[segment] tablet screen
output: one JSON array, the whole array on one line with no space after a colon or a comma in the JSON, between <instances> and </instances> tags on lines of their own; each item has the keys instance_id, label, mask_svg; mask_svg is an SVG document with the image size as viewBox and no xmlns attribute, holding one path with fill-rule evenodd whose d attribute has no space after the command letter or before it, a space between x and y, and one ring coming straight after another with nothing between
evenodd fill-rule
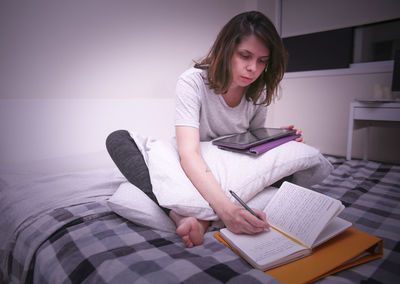
<instances>
[{"instance_id":1,"label":"tablet screen","mask_svg":"<svg viewBox=\"0 0 400 284\"><path fill-rule=\"evenodd\" d=\"M243 149L258 145L266 142L272 140L280 138L286 136L290 135L295 134L296 130L290 130L278 128L261 128L257 129L251 130L250 131L214 140L212 144L216 145L234 148Z\"/></svg>"}]
</instances>

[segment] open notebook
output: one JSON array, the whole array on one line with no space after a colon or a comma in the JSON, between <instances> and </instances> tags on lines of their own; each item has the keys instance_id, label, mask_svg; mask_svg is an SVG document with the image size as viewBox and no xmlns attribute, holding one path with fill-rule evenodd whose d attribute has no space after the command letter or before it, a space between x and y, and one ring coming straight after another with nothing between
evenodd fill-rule
<instances>
[{"instance_id":1,"label":"open notebook","mask_svg":"<svg viewBox=\"0 0 400 284\"><path fill-rule=\"evenodd\" d=\"M289 265L308 256L313 259L312 254L321 247L329 251L318 255L324 267L324 274L351 260L352 263L360 259L370 260L381 256L382 252L378 245L381 241L380 239L357 230L346 232L353 224L337 216L344 208L340 201L322 194L288 182L284 182L278 191L267 205L265 212L271 228L255 235L235 234L225 228L216 234L216 238L226 242L234 251L240 255L255 268L265 271L276 267L284 269L285 264ZM330 253L337 257L323 258ZM363 255L367 250L369 255ZM377 246L377 250L371 248ZM314 275L316 279L320 275ZM307 268L313 270L312 266ZM330 251L330 247L335 249Z\"/></svg>"}]
</instances>

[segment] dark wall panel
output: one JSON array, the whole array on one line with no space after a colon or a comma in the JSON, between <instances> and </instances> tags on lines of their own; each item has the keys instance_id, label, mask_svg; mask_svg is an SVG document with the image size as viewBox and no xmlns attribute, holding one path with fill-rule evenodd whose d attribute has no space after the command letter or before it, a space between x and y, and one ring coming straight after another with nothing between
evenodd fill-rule
<instances>
[{"instance_id":1,"label":"dark wall panel","mask_svg":"<svg viewBox=\"0 0 400 284\"><path fill-rule=\"evenodd\" d=\"M284 45L287 49L289 56L287 68L286 72L317 70L328 69L347 68L352 63L353 45L353 28L344 28L346 29L341 29L298 36L283 38Z\"/></svg>"}]
</instances>

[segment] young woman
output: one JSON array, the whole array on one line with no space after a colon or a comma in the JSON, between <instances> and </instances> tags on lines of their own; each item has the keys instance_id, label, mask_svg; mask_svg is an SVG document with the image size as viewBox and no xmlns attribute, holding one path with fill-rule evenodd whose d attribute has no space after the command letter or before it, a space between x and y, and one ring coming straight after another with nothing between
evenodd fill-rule
<instances>
[{"instance_id":1,"label":"young woman","mask_svg":"<svg viewBox=\"0 0 400 284\"><path fill-rule=\"evenodd\" d=\"M224 223L226 227L235 233L255 234L268 227L265 214L259 210L254 210L261 220L251 214L241 206L233 204L225 194L200 154L200 141L208 141L224 135L243 132L265 126L267 107L276 95L278 86L283 76L286 64L286 53L280 37L271 21L263 13L253 11L240 14L231 19L222 29L206 57L192 68L183 73L178 80L176 90L176 101L175 122L176 136L181 166L190 180ZM157 202L152 190L147 168L140 152L128 132L122 130L111 133L107 140L107 148L115 163L128 180L144 191L151 198ZM162 208L177 225L177 231L188 248L202 244L203 236L209 225L208 221L182 216L166 208ZM293 129L293 125L284 128ZM301 136L297 141L304 141Z\"/></svg>"}]
</instances>

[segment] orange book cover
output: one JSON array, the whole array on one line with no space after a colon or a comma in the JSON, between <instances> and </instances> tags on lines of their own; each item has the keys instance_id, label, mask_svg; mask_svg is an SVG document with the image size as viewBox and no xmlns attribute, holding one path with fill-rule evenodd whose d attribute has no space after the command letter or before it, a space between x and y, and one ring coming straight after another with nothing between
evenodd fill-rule
<instances>
[{"instance_id":1,"label":"orange book cover","mask_svg":"<svg viewBox=\"0 0 400 284\"><path fill-rule=\"evenodd\" d=\"M350 228L342 233L314 249L311 255L305 257L272 269L264 272L274 277L283 283L308 283L322 278L347 268L382 257L383 253L383 241L379 238L354 228ZM221 242L230 247L222 238L219 232L214 235Z\"/></svg>"}]
</instances>

